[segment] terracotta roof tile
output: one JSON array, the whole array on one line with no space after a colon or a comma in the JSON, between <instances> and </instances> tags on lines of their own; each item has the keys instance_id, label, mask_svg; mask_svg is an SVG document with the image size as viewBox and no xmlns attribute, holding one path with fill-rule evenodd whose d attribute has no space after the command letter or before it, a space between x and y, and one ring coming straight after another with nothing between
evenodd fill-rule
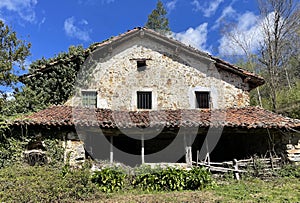
<instances>
[{"instance_id":1,"label":"terracotta roof tile","mask_svg":"<svg viewBox=\"0 0 300 203\"><path fill-rule=\"evenodd\" d=\"M194 110L170 110L148 111L114 111L107 109L95 109L75 107L65 106L53 106L38 112L31 115L15 121L12 125L35 125L58 126L71 126L75 125L88 126L99 126L102 128L121 128L144 127L164 126L167 127L207 127L212 126L252 128L300 128L300 120L288 118L283 116L261 108L255 107L235 108L231 108L224 110L192 109Z\"/></svg>"}]
</instances>

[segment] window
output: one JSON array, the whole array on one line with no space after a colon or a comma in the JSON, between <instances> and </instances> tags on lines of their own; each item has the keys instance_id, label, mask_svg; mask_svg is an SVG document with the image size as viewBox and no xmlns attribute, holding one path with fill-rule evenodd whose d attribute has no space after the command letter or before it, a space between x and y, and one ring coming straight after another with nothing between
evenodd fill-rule
<instances>
[{"instance_id":1,"label":"window","mask_svg":"<svg viewBox=\"0 0 300 203\"><path fill-rule=\"evenodd\" d=\"M209 92L197 92L196 90L195 94L196 98L196 103L195 107L198 108L209 108L210 105L209 104L210 97L209 96Z\"/></svg>"},{"instance_id":2,"label":"window","mask_svg":"<svg viewBox=\"0 0 300 203\"><path fill-rule=\"evenodd\" d=\"M137 94L137 108L140 109L152 109L152 92L150 91L138 91Z\"/></svg>"},{"instance_id":3,"label":"window","mask_svg":"<svg viewBox=\"0 0 300 203\"><path fill-rule=\"evenodd\" d=\"M137 68L142 68L146 66L146 60L137 60Z\"/></svg>"},{"instance_id":4,"label":"window","mask_svg":"<svg viewBox=\"0 0 300 203\"><path fill-rule=\"evenodd\" d=\"M96 91L82 91L82 105L86 107L96 107L97 105L97 95Z\"/></svg>"}]
</instances>

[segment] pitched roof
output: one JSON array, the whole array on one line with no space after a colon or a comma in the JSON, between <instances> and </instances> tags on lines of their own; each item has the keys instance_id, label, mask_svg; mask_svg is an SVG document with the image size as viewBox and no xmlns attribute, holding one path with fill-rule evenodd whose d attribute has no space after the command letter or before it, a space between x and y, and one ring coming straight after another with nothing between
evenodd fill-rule
<instances>
[{"instance_id":1,"label":"pitched roof","mask_svg":"<svg viewBox=\"0 0 300 203\"><path fill-rule=\"evenodd\" d=\"M102 128L121 128L144 127L153 127L157 126L174 127L208 127L212 126L219 127L239 127L248 129L255 128L300 128L300 120L293 119L282 116L261 108L256 107L232 108L221 110L198 109L186 110L170 110L148 111L114 111L106 109L93 109L80 107L60 106L53 106L38 112L31 115L15 121L12 125L25 125L36 126L40 125L51 126L72 126L76 125L85 126L99 126Z\"/></svg>"},{"instance_id":2,"label":"pitched roof","mask_svg":"<svg viewBox=\"0 0 300 203\"><path fill-rule=\"evenodd\" d=\"M113 43L128 39L131 36L141 35L151 37L173 45L176 47L180 47L180 51L184 51L189 52L197 56L208 59L215 63L218 68L231 72L240 76L244 79L244 81L250 83L250 90L265 83L264 79L260 76L245 70L218 58L210 55L209 54L194 48L176 40L172 38L159 34L159 33L147 28L138 27L117 36L103 41L99 43L95 43L85 50L84 54L87 56L91 53L97 49L112 45ZM52 67L61 63L68 63L76 58L72 57L65 60L55 60L48 64L40 67L36 72L42 72L50 70ZM25 77L29 77L36 73L33 73L22 76Z\"/></svg>"}]
</instances>

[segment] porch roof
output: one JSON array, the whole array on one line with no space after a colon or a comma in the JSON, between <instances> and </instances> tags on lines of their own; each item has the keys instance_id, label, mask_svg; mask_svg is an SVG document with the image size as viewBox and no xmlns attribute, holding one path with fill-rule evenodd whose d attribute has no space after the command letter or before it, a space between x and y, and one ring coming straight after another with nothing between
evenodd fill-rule
<instances>
[{"instance_id":1,"label":"porch roof","mask_svg":"<svg viewBox=\"0 0 300 203\"><path fill-rule=\"evenodd\" d=\"M290 128L300 128L300 120L286 117L258 107L230 108L221 110L199 109L194 109L188 110L184 109L178 110L141 111L115 111L107 109L100 109L66 106L61 105L59 106L53 106L30 115L14 121L12 125L17 126L21 125L38 126L72 126L76 125L85 126L99 126L102 128L119 128L150 127L160 126L171 127L212 127L240 127L248 129L255 128L271 128L275 129Z\"/></svg>"}]
</instances>

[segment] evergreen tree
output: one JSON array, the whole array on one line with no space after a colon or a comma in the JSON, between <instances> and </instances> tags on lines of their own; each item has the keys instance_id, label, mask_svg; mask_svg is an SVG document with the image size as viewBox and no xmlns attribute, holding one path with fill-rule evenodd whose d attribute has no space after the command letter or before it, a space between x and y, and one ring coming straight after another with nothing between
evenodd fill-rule
<instances>
[{"instance_id":1,"label":"evergreen tree","mask_svg":"<svg viewBox=\"0 0 300 203\"><path fill-rule=\"evenodd\" d=\"M24 62L27 56L30 55L30 51L29 51L31 44L17 38L16 33L15 31L11 30L10 26L5 25L0 19L0 85L3 86L10 85L15 82L17 81L17 76L13 73L19 68L24 69Z\"/></svg>"},{"instance_id":2,"label":"evergreen tree","mask_svg":"<svg viewBox=\"0 0 300 203\"><path fill-rule=\"evenodd\" d=\"M14 84L18 81L18 77L16 74L20 69L24 69L24 64L26 57L30 55L30 50L31 44L17 38L16 32L12 30L9 26L5 25L0 19L0 111L2 116L2 110L4 105L8 102L6 98L7 94L6 92L10 87L12 88Z\"/></svg>"},{"instance_id":3,"label":"evergreen tree","mask_svg":"<svg viewBox=\"0 0 300 203\"><path fill-rule=\"evenodd\" d=\"M170 34L169 22L167 17L166 16L167 12L162 3L161 0L158 0L156 7L151 13L148 17L148 19L145 26L147 28L155 30L155 31L160 33L166 35Z\"/></svg>"}]
</instances>

